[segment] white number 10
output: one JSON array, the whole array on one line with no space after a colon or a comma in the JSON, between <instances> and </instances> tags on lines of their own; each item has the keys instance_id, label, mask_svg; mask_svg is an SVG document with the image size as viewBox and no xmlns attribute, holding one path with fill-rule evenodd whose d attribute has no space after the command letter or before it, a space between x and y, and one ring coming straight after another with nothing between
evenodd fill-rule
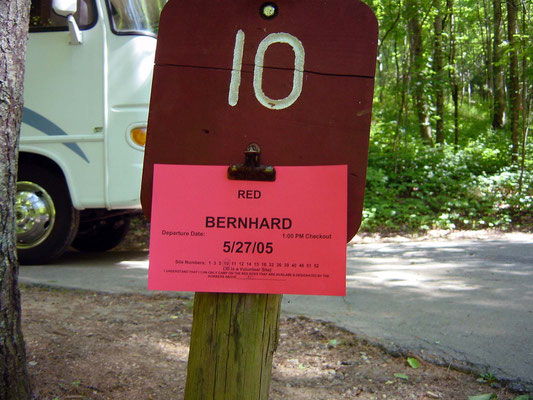
<instances>
[{"instance_id":1,"label":"white number 10","mask_svg":"<svg viewBox=\"0 0 533 400\"><path fill-rule=\"evenodd\" d=\"M294 36L287 33L272 33L263 39L260 43L256 52L253 85L256 98L264 107L271 109L278 110L286 108L292 105L299 97L302 91L305 54L303 46L300 40ZM292 48L295 56L294 63L294 69L292 91L287 97L280 99L272 99L265 95L262 87L263 67L265 53L269 46L275 43L284 43L289 44ZM245 36L244 31L240 30L236 33L231 79L229 88L228 101L229 105L233 106L237 105L239 98L239 90L241 79L241 73Z\"/></svg>"}]
</instances>

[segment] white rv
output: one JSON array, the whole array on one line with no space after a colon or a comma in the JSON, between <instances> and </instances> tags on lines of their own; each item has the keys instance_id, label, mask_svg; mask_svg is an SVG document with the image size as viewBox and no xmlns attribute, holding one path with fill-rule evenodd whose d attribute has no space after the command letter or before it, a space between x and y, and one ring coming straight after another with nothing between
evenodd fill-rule
<instances>
[{"instance_id":1,"label":"white rv","mask_svg":"<svg viewBox=\"0 0 533 400\"><path fill-rule=\"evenodd\" d=\"M27 264L46 263L61 255L69 245L83 251L105 251L117 245L127 232L130 216L140 210L139 195L149 101L159 15L166 0L32 0L24 89L24 111L21 131L16 205L17 227L17 245L20 262Z\"/></svg>"}]
</instances>

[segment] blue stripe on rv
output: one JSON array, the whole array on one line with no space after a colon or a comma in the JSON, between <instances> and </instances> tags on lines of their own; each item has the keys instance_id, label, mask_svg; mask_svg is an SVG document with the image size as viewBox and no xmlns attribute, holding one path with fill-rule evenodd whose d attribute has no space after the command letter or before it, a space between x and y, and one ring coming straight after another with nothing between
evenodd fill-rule
<instances>
[{"instance_id":1,"label":"blue stripe on rv","mask_svg":"<svg viewBox=\"0 0 533 400\"><path fill-rule=\"evenodd\" d=\"M58 126L54 123L45 117L38 113L28 108L24 107L23 111L23 115L22 122L40 131L49 136L68 136L68 134ZM83 151L78 144L74 143L62 143L67 147L83 159L88 163L90 162Z\"/></svg>"}]
</instances>

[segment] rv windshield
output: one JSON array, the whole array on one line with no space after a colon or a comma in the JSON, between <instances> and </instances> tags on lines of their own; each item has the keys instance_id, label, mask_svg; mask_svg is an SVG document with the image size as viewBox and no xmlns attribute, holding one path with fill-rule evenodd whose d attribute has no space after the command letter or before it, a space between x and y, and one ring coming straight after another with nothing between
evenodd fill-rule
<instances>
[{"instance_id":1,"label":"rv windshield","mask_svg":"<svg viewBox=\"0 0 533 400\"><path fill-rule=\"evenodd\" d=\"M158 31L160 13L167 0L108 0L108 7L111 17L112 28L115 33L122 34L143 34L156 36Z\"/></svg>"}]
</instances>

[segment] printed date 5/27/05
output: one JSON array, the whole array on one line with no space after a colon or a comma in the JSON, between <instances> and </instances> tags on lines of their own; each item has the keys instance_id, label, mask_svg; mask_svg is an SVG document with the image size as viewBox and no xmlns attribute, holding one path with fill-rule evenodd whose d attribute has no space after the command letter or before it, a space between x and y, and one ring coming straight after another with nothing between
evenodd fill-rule
<instances>
[{"instance_id":1,"label":"printed date 5/27/05","mask_svg":"<svg viewBox=\"0 0 533 400\"><path fill-rule=\"evenodd\" d=\"M274 250L272 242L268 242L230 241L224 241L223 246L223 250L225 253L248 254L271 254Z\"/></svg>"}]
</instances>

